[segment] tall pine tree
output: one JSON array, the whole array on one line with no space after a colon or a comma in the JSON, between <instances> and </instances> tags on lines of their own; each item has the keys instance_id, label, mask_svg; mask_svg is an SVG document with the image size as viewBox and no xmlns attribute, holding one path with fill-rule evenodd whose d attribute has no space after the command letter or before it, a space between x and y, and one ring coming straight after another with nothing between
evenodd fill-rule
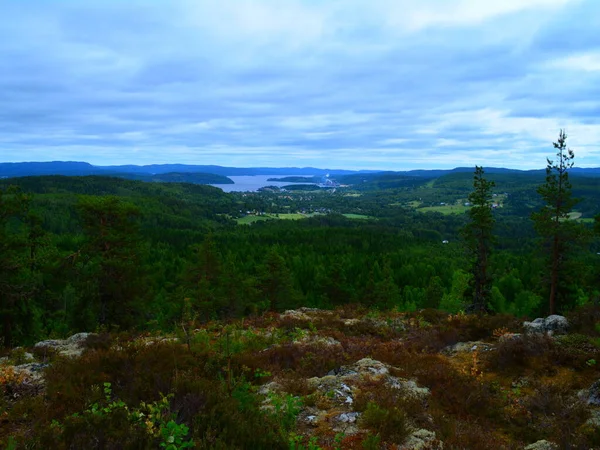
<instances>
[{"instance_id":1,"label":"tall pine tree","mask_svg":"<svg viewBox=\"0 0 600 450\"><path fill-rule=\"evenodd\" d=\"M567 134L561 129L558 140L552 144L557 152L555 161L547 159L546 176L545 183L538 187L537 191L545 203L540 210L532 214L532 219L536 230L541 237L548 256L548 264L547 277L549 281L549 313L554 314L557 310L557 300L565 297L561 284L561 277L567 258L569 247L577 240L573 222L568 220L573 208L579 201L572 197L572 186L569 180L568 172L574 165L574 151L566 147Z\"/></svg>"},{"instance_id":2,"label":"tall pine tree","mask_svg":"<svg viewBox=\"0 0 600 450\"><path fill-rule=\"evenodd\" d=\"M470 222L463 228L463 233L466 239L467 249L471 262L470 272L472 276L470 283L472 294L472 303L469 309L475 312L482 312L487 311L491 292L492 282L489 267L489 261L494 241L493 229L495 221L492 210L492 189L496 183L487 180L484 176L484 171L482 167L476 166L474 174L473 186L474 190L469 194L468 198L471 208L468 212Z\"/></svg>"}]
</instances>

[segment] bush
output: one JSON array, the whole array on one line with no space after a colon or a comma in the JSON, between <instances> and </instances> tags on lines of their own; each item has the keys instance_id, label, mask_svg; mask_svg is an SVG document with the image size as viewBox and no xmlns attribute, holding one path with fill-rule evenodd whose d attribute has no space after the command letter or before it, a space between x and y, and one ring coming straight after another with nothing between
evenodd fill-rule
<instances>
[{"instance_id":1,"label":"bush","mask_svg":"<svg viewBox=\"0 0 600 450\"><path fill-rule=\"evenodd\" d=\"M381 437L385 441L401 444L409 435L409 427L407 421L407 417L406 413L397 407L393 407L389 409L380 407L375 402L369 402L365 410L360 417L361 426L371 429Z\"/></svg>"}]
</instances>

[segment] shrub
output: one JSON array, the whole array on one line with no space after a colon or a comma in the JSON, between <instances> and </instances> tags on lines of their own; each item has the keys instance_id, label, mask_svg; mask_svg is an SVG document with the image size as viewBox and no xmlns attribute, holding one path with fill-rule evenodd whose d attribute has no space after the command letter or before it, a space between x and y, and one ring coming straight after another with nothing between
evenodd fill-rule
<instances>
[{"instance_id":1,"label":"shrub","mask_svg":"<svg viewBox=\"0 0 600 450\"><path fill-rule=\"evenodd\" d=\"M545 335L532 334L530 335L507 335L499 341L495 352L488 352L488 362L492 368L497 370L508 371L529 366L533 363L532 359L538 357L547 356L554 347L553 339Z\"/></svg>"},{"instance_id":2,"label":"shrub","mask_svg":"<svg viewBox=\"0 0 600 450\"><path fill-rule=\"evenodd\" d=\"M406 439L409 434L409 428L406 413L397 407L388 408L382 408L374 402L369 402L366 408L360 417L361 426L371 429L381 437L385 441L389 441L395 443L400 444Z\"/></svg>"}]
</instances>

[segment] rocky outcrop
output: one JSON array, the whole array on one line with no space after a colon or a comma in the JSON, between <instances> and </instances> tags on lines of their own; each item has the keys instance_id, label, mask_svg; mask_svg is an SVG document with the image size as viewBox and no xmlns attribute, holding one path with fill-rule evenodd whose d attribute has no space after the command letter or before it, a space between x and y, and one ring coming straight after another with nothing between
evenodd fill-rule
<instances>
[{"instance_id":1,"label":"rocky outcrop","mask_svg":"<svg viewBox=\"0 0 600 450\"><path fill-rule=\"evenodd\" d=\"M595 406L600 406L600 379L591 385L589 389L580 391L579 396L581 400L585 401L588 405Z\"/></svg>"},{"instance_id":2,"label":"rocky outcrop","mask_svg":"<svg viewBox=\"0 0 600 450\"><path fill-rule=\"evenodd\" d=\"M354 409L355 399L364 384L377 383L383 383L390 388L399 390L404 398L409 398L419 401L424 401L430 394L429 389L418 386L416 382L391 375L390 366L379 361L369 358L364 358L354 363L336 368L322 377L314 377L306 380L307 388L314 393L310 397L321 399L313 405L304 407L298 416L298 423L309 428L324 426L330 428L337 433L342 432L348 436L353 435L361 431L360 426L360 419L361 413ZM263 407L269 408L269 396L273 393L281 395L285 393L283 389L284 380L278 380L264 385L259 392L266 397ZM415 434L407 449L429 448L436 449L441 447L426 447L424 443L430 441L429 437L425 440L427 429ZM424 439L418 441L419 436Z\"/></svg>"},{"instance_id":3,"label":"rocky outcrop","mask_svg":"<svg viewBox=\"0 0 600 450\"><path fill-rule=\"evenodd\" d=\"M552 442L544 440L541 440L536 442L525 447L524 450L558 450L558 445Z\"/></svg>"},{"instance_id":4,"label":"rocky outcrop","mask_svg":"<svg viewBox=\"0 0 600 450\"><path fill-rule=\"evenodd\" d=\"M425 429L418 429L411 434L399 447L400 450L443 450L444 446L442 442L437 439L435 432Z\"/></svg>"},{"instance_id":5,"label":"rocky outcrop","mask_svg":"<svg viewBox=\"0 0 600 450\"><path fill-rule=\"evenodd\" d=\"M465 353L478 351L481 352L485 352L494 350L494 346L492 344L479 341L474 341L472 342L459 342L453 345L448 346L442 350L442 353L449 356L453 356L460 353Z\"/></svg>"},{"instance_id":6,"label":"rocky outcrop","mask_svg":"<svg viewBox=\"0 0 600 450\"><path fill-rule=\"evenodd\" d=\"M47 340L36 343L34 347L39 350L47 349L63 356L70 357L80 357L85 349L85 341L91 336L96 334L93 333L78 333L64 340Z\"/></svg>"},{"instance_id":7,"label":"rocky outcrop","mask_svg":"<svg viewBox=\"0 0 600 450\"><path fill-rule=\"evenodd\" d=\"M533 334L535 333L540 334L563 334L567 333L569 326L568 320L564 316L556 315L552 315L545 318L537 318L531 322L524 322L523 326L526 333Z\"/></svg>"}]
</instances>

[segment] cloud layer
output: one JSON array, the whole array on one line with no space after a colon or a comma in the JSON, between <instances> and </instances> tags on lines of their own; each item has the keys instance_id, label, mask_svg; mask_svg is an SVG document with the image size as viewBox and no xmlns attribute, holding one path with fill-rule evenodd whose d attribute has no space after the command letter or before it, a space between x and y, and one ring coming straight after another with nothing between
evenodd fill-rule
<instances>
[{"instance_id":1,"label":"cloud layer","mask_svg":"<svg viewBox=\"0 0 600 450\"><path fill-rule=\"evenodd\" d=\"M600 166L600 4L595 0L505 0L496 3L477 0L327 0L226 0L88 1L0 0L0 161L84 160L96 164L141 164L169 162L245 166L306 166L384 169L441 168L480 164L526 169L543 167L561 127L566 129L579 166Z\"/></svg>"}]
</instances>

